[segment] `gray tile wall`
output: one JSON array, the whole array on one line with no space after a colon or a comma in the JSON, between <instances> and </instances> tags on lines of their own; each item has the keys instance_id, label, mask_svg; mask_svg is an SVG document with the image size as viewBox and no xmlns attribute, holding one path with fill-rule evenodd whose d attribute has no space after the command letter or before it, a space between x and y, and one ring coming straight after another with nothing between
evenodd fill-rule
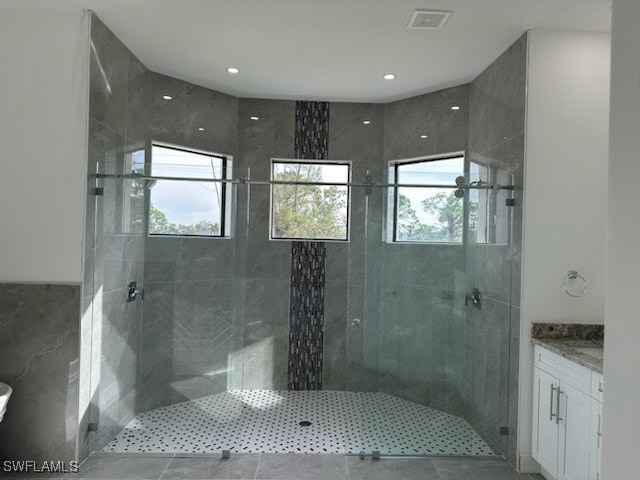
<instances>
[{"instance_id":1,"label":"gray tile wall","mask_svg":"<svg viewBox=\"0 0 640 480\"><path fill-rule=\"evenodd\" d=\"M502 227L508 229L510 241L470 244L467 251L468 290L477 286L482 292L484 305L481 310L472 309L467 319L467 358L471 389L467 415L472 425L497 453L503 453L514 465L516 452L518 360L519 356L520 282L525 105L526 59L526 33L471 83L469 137L469 155L472 162L482 167L481 180L492 181L501 178L513 182L515 205L499 213L504 219ZM498 209L505 196L480 191L477 203L491 204L495 200ZM498 429L502 426L508 427L509 437L500 436Z\"/></svg>"},{"instance_id":2,"label":"gray tile wall","mask_svg":"<svg viewBox=\"0 0 640 480\"><path fill-rule=\"evenodd\" d=\"M382 242L383 214L388 192L377 190L370 198L369 222L365 298L367 326L376 330L376 341L366 336L363 356L367 371L377 371L377 387L381 391L458 415L464 414L468 389L466 376L465 347L465 316L464 303L465 253L463 245L403 245ZM469 85L452 88L391 103L385 106L384 157L378 168L382 179L389 161L449 153L468 149ZM453 105L461 106L459 111L450 110Z\"/></svg>"},{"instance_id":3,"label":"gray tile wall","mask_svg":"<svg viewBox=\"0 0 640 480\"><path fill-rule=\"evenodd\" d=\"M390 103L385 107L384 155L385 164L381 168L386 168L386 161L428 156L466 150L468 142L469 114L469 85L461 85L432 93ZM455 111L450 108L455 105L459 106L460 110ZM425 140L421 135L429 135Z\"/></svg>"},{"instance_id":4,"label":"gray tile wall","mask_svg":"<svg viewBox=\"0 0 640 480\"><path fill-rule=\"evenodd\" d=\"M367 212L364 188L353 188L349 244L327 243L326 319L325 325L324 388L383 391L459 414L463 412L466 379L465 372L464 311L459 308L464 298L464 247L390 245L382 243L382 192L374 189ZM353 161L353 181L363 181L367 172L382 181L385 160L423 156L467 149L469 86L462 86L388 105L331 103L329 130L329 159ZM247 280L248 289L245 340L245 388L285 388L287 322L287 301L284 295L289 289L289 242L269 242L269 187L252 186L251 194ZM272 157L291 158L293 149L294 102L242 99L240 103L240 166L251 168L253 179L269 180L269 162ZM350 326L352 317L366 321L366 328L356 330ZM428 124L429 140L420 139ZM449 109L454 103L462 107L458 113ZM416 348L401 348L408 341ZM250 120L250 116L259 116L259 121ZM365 255L369 262L365 275Z\"/></svg>"},{"instance_id":5,"label":"gray tile wall","mask_svg":"<svg viewBox=\"0 0 640 480\"><path fill-rule=\"evenodd\" d=\"M270 187L252 185L250 190L249 207L248 242L246 256L246 301L244 343L244 368L243 383L245 389L268 389L287 390L289 304L291 253L291 241L269 241L269 213ZM242 170L250 169L252 180L270 180L270 158L294 158L295 102L271 100L241 99L239 110L239 163ZM258 121L250 120L251 115L259 117Z\"/></svg>"},{"instance_id":6,"label":"gray tile wall","mask_svg":"<svg viewBox=\"0 0 640 480\"><path fill-rule=\"evenodd\" d=\"M99 449L133 418L139 393L137 388L138 366L141 359L140 344L142 321L142 305L140 301L126 303L127 284L131 281L143 282L144 246L143 226L144 212L144 188L140 182L106 179L95 182L94 173L131 173L131 153L144 150L148 72L144 66L96 16L92 14L91 37L88 163L89 173L85 241L85 276L82 288L82 299L80 380L79 457L83 458L92 451ZM89 422L98 424L97 432L88 433ZM96 184L104 189L104 195L96 196L94 190Z\"/></svg>"},{"instance_id":7,"label":"gray tile wall","mask_svg":"<svg viewBox=\"0 0 640 480\"><path fill-rule=\"evenodd\" d=\"M75 460L78 416L78 394L80 289L78 285L50 285L0 284L0 381L9 384L13 390L4 419L0 424L0 460L67 461Z\"/></svg>"},{"instance_id":8,"label":"gray tile wall","mask_svg":"<svg viewBox=\"0 0 640 480\"><path fill-rule=\"evenodd\" d=\"M269 241L269 186L255 186L251 187L246 279L247 289L244 360L244 388L286 389L290 268L291 245L289 241ZM351 316L347 313L349 296L363 291L362 274L364 259L365 198L361 190L355 189L352 193L352 202L349 243L327 242L325 306L323 389L363 388L361 359L354 365L347 365L347 360L360 359L362 355L347 355L348 342L354 342L355 349L362 345L361 330L349 336L348 326ZM294 158L295 102L270 100L240 99L240 167L251 169L251 179L270 180L270 158ZM369 104L331 103L329 117L329 160L351 160L353 179L362 181L368 169L378 169L381 160L384 125L384 106ZM358 270L361 281L353 283ZM250 120L251 115L259 117L259 121ZM363 120L370 120L371 124L363 125Z\"/></svg>"},{"instance_id":9,"label":"gray tile wall","mask_svg":"<svg viewBox=\"0 0 640 480\"><path fill-rule=\"evenodd\" d=\"M142 332L142 358L139 383L141 393L137 406L138 410L143 411L235 388L241 388L241 363L244 320L239 306L244 278L238 255L239 247L246 243L246 235L242 235L242 227L237 223L239 232L232 238L211 238L148 236L145 241L145 296ZM237 98L150 71L147 110L148 123L146 131L147 147L154 141L232 156L236 169L238 152L238 114L239 102ZM237 198L246 204L246 193ZM164 94L171 96L172 100L163 99Z\"/></svg>"},{"instance_id":10,"label":"gray tile wall","mask_svg":"<svg viewBox=\"0 0 640 480\"><path fill-rule=\"evenodd\" d=\"M142 338L143 360L140 381L141 396L137 406L141 411L242 387L242 354L244 318L238 315L236 309L237 282L235 276L236 248L235 239L150 237L146 243L144 322Z\"/></svg>"},{"instance_id":11,"label":"gray tile wall","mask_svg":"<svg viewBox=\"0 0 640 480\"><path fill-rule=\"evenodd\" d=\"M365 281L364 273L367 235L366 226L366 198L364 188L352 188L351 193L350 232L350 243L327 243L327 278L325 290L326 305L325 318L325 389L342 390L359 390L378 391L377 372L370 364L365 364L364 347L374 349L378 341L377 330L373 321L364 328L352 328L351 321L355 318L365 319L364 304ZM348 160L352 162L352 181L361 184L369 171L377 172L382 159L384 128L384 105L355 103L330 103L329 143L329 160ZM365 331L370 341L364 342ZM372 122L366 126L362 122L367 120Z\"/></svg>"}]
</instances>

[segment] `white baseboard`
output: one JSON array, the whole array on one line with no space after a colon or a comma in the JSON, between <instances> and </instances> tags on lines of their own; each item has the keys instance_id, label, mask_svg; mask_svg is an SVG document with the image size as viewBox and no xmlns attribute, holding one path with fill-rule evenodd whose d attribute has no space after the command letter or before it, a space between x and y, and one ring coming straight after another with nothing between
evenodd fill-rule
<instances>
[{"instance_id":1,"label":"white baseboard","mask_svg":"<svg viewBox=\"0 0 640 480\"><path fill-rule=\"evenodd\" d=\"M540 473L541 469L539 464L535 461L531 455L527 454L520 454L518 457L518 461L517 470L522 473Z\"/></svg>"}]
</instances>

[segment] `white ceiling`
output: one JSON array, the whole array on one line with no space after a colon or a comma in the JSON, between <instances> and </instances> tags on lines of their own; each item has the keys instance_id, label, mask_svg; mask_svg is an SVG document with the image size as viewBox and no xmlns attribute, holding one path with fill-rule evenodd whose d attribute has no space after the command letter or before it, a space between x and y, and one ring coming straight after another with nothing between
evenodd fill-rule
<instances>
[{"instance_id":1,"label":"white ceiling","mask_svg":"<svg viewBox=\"0 0 640 480\"><path fill-rule=\"evenodd\" d=\"M529 28L610 31L610 0L0 0L0 6L86 8L93 10L138 57L151 70L240 97L375 102L386 102L470 81ZM454 11L443 30L407 30L406 25L415 8ZM239 67L240 73L234 76L225 71L228 66ZM381 77L388 72L398 74L391 82Z\"/></svg>"}]
</instances>

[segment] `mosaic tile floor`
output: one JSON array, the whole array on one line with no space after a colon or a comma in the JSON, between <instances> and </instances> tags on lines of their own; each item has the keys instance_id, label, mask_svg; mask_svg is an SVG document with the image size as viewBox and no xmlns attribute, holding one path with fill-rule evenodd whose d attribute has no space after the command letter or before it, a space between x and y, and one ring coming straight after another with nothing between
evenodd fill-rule
<instances>
[{"instance_id":1,"label":"mosaic tile floor","mask_svg":"<svg viewBox=\"0 0 640 480\"><path fill-rule=\"evenodd\" d=\"M382 393L330 391L283 391L245 390L222 393L141 413L104 448L101 452L134 453L219 453L226 448L234 453L351 453L379 451L384 455L494 455L489 447L464 419ZM299 422L310 422L309 426L302 426Z\"/></svg>"}]
</instances>

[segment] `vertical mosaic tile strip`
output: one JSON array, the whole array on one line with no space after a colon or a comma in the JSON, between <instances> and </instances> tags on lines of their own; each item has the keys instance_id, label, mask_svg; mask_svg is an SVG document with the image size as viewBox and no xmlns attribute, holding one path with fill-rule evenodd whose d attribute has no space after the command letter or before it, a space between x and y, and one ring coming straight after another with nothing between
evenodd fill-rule
<instances>
[{"instance_id":1,"label":"vertical mosaic tile strip","mask_svg":"<svg viewBox=\"0 0 640 480\"><path fill-rule=\"evenodd\" d=\"M322 102L297 101L295 109L295 124L294 153L296 159L328 159L328 153L329 102Z\"/></svg>"},{"instance_id":2,"label":"vertical mosaic tile strip","mask_svg":"<svg viewBox=\"0 0 640 480\"><path fill-rule=\"evenodd\" d=\"M288 390L322 390L323 356L323 340L325 281L326 247L323 242L292 242L292 260L290 298L289 331Z\"/></svg>"},{"instance_id":3,"label":"vertical mosaic tile strip","mask_svg":"<svg viewBox=\"0 0 640 480\"><path fill-rule=\"evenodd\" d=\"M290 298L289 329L288 390L322 390L323 358L324 295L326 248L323 242L292 242L292 260ZM295 108L295 122L294 155L296 159L327 159L328 152L329 102L320 102L298 101Z\"/></svg>"}]
</instances>

